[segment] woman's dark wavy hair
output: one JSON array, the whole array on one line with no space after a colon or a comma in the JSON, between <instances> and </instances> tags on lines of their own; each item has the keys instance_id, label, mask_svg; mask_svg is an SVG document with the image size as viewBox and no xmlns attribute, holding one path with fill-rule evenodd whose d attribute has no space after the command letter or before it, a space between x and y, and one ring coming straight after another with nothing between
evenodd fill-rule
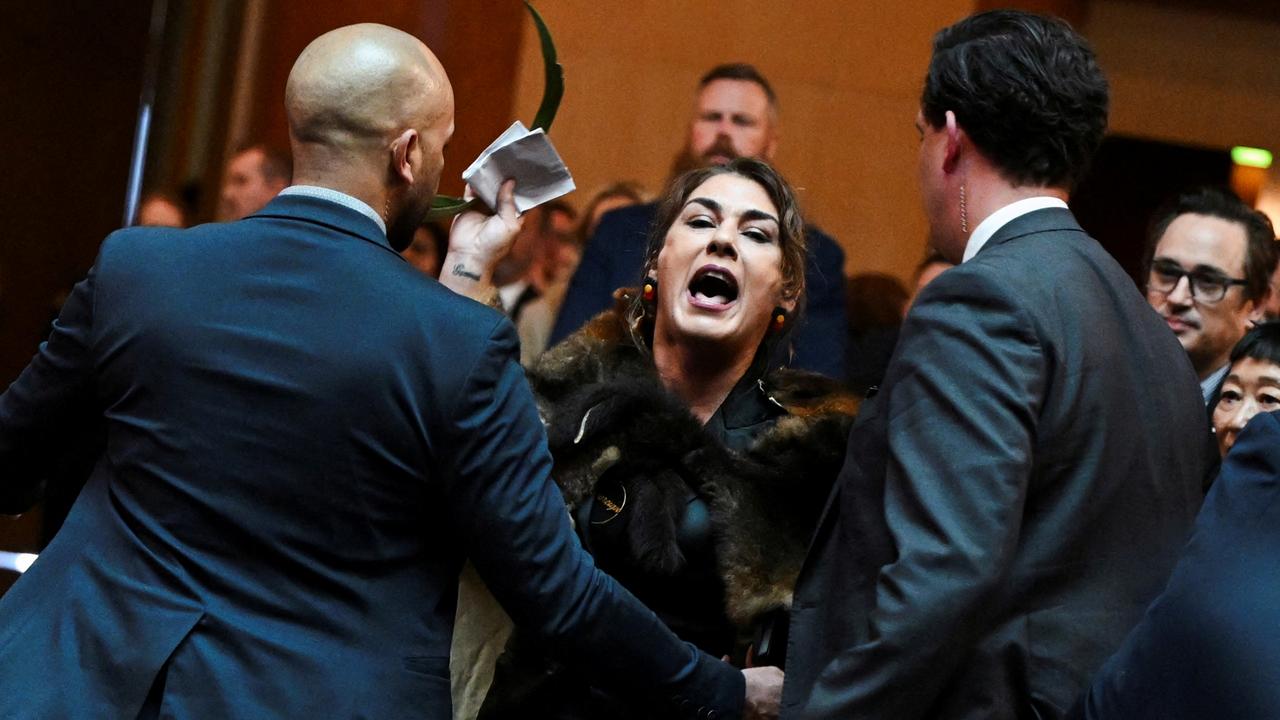
<instances>
[{"instance_id":1,"label":"woman's dark wavy hair","mask_svg":"<svg viewBox=\"0 0 1280 720\"><path fill-rule=\"evenodd\" d=\"M726 174L736 175L755 182L764 190L779 212L779 228L778 241L781 253L783 288L784 298L796 300L796 305L782 334L765 337L773 344L786 341L803 311L807 252L805 225L794 191L785 178L767 163L753 158L739 158L723 165L713 165L689 171L679 176L670 183L659 203L653 223L649 228L643 274L638 280L642 283L653 270L670 228L675 223L694 190L713 177ZM651 324L651 317L645 320L642 300L638 292L631 302L628 314L634 332L640 325ZM652 327L641 328L647 340Z\"/></svg>"},{"instance_id":2,"label":"woman's dark wavy hair","mask_svg":"<svg viewBox=\"0 0 1280 720\"><path fill-rule=\"evenodd\" d=\"M945 112L954 111L957 121L979 150L999 168L1004 177L1015 184L1072 188L1084 174L1106 131L1109 99L1108 86L1089 44L1061 19L1016 10L997 10L973 15L937 33L921 99L922 115L933 128L945 127Z\"/></svg>"},{"instance_id":3,"label":"woman's dark wavy hair","mask_svg":"<svg viewBox=\"0 0 1280 720\"><path fill-rule=\"evenodd\" d=\"M1280 366L1280 321L1268 321L1255 326L1234 346L1230 354L1229 362L1233 367L1240 359L1247 358L1265 361Z\"/></svg>"}]
</instances>

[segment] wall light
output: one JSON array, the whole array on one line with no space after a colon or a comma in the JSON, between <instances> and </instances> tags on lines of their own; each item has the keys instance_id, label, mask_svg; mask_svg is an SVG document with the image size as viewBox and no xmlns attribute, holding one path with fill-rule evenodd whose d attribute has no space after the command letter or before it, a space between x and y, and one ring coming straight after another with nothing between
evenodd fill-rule
<instances>
[{"instance_id":1,"label":"wall light","mask_svg":"<svg viewBox=\"0 0 1280 720\"><path fill-rule=\"evenodd\" d=\"M1273 158L1272 153L1266 149L1247 147L1242 146L1232 147L1231 154L1233 162L1238 165L1263 169L1267 169L1271 166Z\"/></svg>"}]
</instances>

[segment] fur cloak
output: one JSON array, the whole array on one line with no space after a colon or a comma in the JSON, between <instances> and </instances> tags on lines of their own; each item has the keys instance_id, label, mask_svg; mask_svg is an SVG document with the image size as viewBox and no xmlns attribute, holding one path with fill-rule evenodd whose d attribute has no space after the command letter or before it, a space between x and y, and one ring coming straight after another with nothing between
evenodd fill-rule
<instances>
[{"instance_id":1,"label":"fur cloak","mask_svg":"<svg viewBox=\"0 0 1280 720\"><path fill-rule=\"evenodd\" d=\"M618 309L602 314L539 359L530 370L530 380L539 402L555 464L552 474L572 508L589 498L604 473L628 478L636 507L625 538L632 558L649 572L672 573L685 563L675 535L687 496L681 483L709 504L719 569L726 588L726 614L741 630L769 611L790 607L793 589L812 534L842 463L858 399L831 378L805 372L779 369L758 380L756 389L786 412L758 433L745 452L730 452L707 432L687 408L661 386L651 358L634 346L622 310L628 297L620 290Z\"/></svg>"}]
</instances>

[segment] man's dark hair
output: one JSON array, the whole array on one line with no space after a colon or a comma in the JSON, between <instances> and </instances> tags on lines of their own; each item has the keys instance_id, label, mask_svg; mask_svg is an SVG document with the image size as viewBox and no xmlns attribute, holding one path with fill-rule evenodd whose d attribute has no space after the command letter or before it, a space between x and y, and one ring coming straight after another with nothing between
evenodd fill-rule
<instances>
[{"instance_id":1,"label":"man's dark hair","mask_svg":"<svg viewBox=\"0 0 1280 720\"><path fill-rule=\"evenodd\" d=\"M921 100L923 118L934 128L944 128L946 111L953 111L957 122L985 157L992 161L1006 179L1016 184L1071 188L1082 178L1105 133L1108 111L1108 85L1087 42L1061 19L1016 10L997 10L974 15L940 31L934 38L933 51Z\"/></svg>"},{"instance_id":2,"label":"man's dark hair","mask_svg":"<svg viewBox=\"0 0 1280 720\"><path fill-rule=\"evenodd\" d=\"M1144 269L1149 274L1156 247L1171 223L1178 217L1185 214L1205 215L1240 224L1246 232L1246 250L1244 264L1244 279L1248 282L1243 291L1246 300L1258 300L1268 293L1270 278L1276 267L1278 259L1275 232L1270 219L1263 213L1248 206L1229 189L1212 186L1202 186L1182 193L1164 204L1154 215L1148 234Z\"/></svg>"},{"instance_id":3,"label":"man's dark hair","mask_svg":"<svg viewBox=\"0 0 1280 720\"><path fill-rule=\"evenodd\" d=\"M777 98L770 84L754 66L746 63L729 63L716 66L706 73L701 79L698 86L700 90L712 82L718 80L734 80L754 82L762 88L771 106L777 108Z\"/></svg>"},{"instance_id":4,"label":"man's dark hair","mask_svg":"<svg viewBox=\"0 0 1280 720\"><path fill-rule=\"evenodd\" d=\"M1280 321L1271 321L1258 324L1247 333L1233 348L1230 355L1231 366L1243 358L1249 358L1265 361L1280 366Z\"/></svg>"},{"instance_id":5,"label":"man's dark hair","mask_svg":"<svg viewBox=\"0 0 1280 720\"><path fill-rule=\"evenodd\" d=\"M233 158L252 151L257 151L261 153L262 157L260 168L262 174L268 181L281 181L288 186L292 179L292 161L290 153L263 143L254 143L240 146L233 155Z\"/></svg>"}]
</instances>

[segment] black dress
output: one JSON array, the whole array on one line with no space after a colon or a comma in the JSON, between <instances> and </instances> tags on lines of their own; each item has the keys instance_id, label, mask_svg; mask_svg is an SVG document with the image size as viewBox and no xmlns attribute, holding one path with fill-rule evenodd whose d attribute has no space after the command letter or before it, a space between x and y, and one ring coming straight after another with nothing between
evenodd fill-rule
<instances>
[{"instance_id":1,"label":"black dress","mask_svg":"<svg viewBox=\"0 0 1280 720\"><path fill-rule=\"evenodd\" d=\"M697 478L680 478L686 481L674 487L675 497L668 499L677 509L670 514L674 522L676 542L685 562L667 572L651 563L638 562L633 552L634 523L641 522L632 499L644 490L637 486L649 479L607 473L595 487L595 495L575 510L576 528L585 548L595 557L597 565L633 593L683 639L718 657L728 655L741 657L746 645L725 612L725 587L717 565L713 524L707 499L696 492ZM704 427L707 438L734 452L743 452L786 411L769 400L759 383L744 381L734 389Z\"/></svg>"}]
</instances>

